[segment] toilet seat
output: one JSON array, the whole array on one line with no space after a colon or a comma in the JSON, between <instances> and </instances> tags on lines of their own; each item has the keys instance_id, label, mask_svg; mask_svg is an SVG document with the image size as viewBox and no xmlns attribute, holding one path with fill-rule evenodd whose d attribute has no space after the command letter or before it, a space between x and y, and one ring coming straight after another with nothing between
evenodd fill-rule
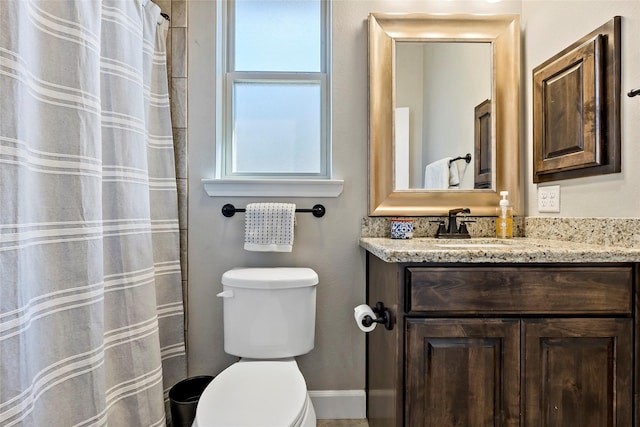
<instances>
[{"instance_id":1,"label":"toilet seat","mask_svg":"<svg viewBox=\"0 0 640 427\"><path fill-rule=\"evenodd\" d=\"M206 388L200 398L196 412L196 426L203 427L294 427L300 426L311 408L306 388L306 383L294 359L274 360L247 360L243 359L221 372Z\"/></svg>"}]
</instances>

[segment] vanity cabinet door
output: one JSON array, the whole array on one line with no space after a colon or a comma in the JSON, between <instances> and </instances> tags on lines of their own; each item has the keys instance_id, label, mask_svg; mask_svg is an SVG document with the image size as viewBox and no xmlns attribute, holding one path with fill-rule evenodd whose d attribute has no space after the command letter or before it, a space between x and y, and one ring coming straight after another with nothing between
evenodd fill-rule
<instances>
[{"instance_id":1,"label":"vanity cabinet door","mask_svg":"<svg viewBox=\"0 0 640 427\"><path fill-rule=\"evenodd\" d=\"M450 427L459 426L482 427L519 426L520 330L519 321L515 319L431 319L409 318L406 322L406 374L405 427Z\"/></svg>"},{"instance_id":2,"label":"vanity cabinet door","mask_svg":"<svg viewBox=\"0 0 640 427\"><path fill-rule=\"evenodd\" d=\"M523 389L525 406L524 427L623 427L632 425L632 355L632 319L618 319L594 318L590 319L563 319L523 320L524 356L523 360L524 382Z\"/></svg>"}]
</instances>

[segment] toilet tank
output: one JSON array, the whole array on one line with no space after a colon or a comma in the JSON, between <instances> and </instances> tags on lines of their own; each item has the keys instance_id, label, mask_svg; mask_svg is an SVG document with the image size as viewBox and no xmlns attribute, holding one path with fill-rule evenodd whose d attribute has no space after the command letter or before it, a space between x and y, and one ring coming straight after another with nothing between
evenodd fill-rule
<instances>
[{"instance_id":1,"label":"toilet tank","mask_svg":"<svg viewBox=\"0 0 640 427\"><path fill-rule=\"evenodd\" d=\"M316 288L319 279L316 272L309 268L239 268L226 271L222 277L223 292L219 296L223 297L224 327L224 347L226 353L246 358L271 359L291 357L307 353L314 348L315 328Z\"/></svg>"}]
</instances>

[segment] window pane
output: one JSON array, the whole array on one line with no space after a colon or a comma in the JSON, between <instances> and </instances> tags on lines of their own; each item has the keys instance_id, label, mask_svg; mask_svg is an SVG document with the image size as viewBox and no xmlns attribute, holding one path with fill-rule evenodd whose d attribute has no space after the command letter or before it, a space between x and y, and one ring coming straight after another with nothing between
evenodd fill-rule
<instances>
[{"instance_id":1,"label":"window pane","mask_svg":"<svg viewBox=\"0 0 640 427\"><path fill-rule=\"evenodd\" d=\"M233 89L234 107L234 126L233 173L321 173L321 92L320 83L242 83L236 82Z\"/></svg>"},{"instance_id":2,"label":"window pane","mask_svg":"<svg viewBox=\"0 0 640 427\"><path fill-rule=\"evenodd\" d=\"M235 0L235 71L276 71L321 72L321 7L320 0Z\"/></svg>"}]
</instances>

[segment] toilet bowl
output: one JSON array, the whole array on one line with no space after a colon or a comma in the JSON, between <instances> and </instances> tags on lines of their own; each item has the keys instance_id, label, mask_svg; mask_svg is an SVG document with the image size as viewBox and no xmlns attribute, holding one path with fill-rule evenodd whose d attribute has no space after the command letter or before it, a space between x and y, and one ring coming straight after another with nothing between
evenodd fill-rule
<instances>
[{"instance_id":1,"label":"toilet bowl","mask_svg":"<svg viewBox=\"0 0 640 427\"><path fill-rule=\"evenodd\" d=\"M295 361L291 359L267 361L243 359L226 369L211 382L200 398L193 427L316 427L315 412L308 395L305 381Z\"/></svg>"},{"instance_id":2,"label":"toilet bowl","mask_svg":"<svg viewBox=\"0 0 640 427\"><path fill-rule=\"evenodd\" d=\"M222 278L223 291L217 295L223 299L224 323L224 347L226 353L242 358L224 370L208 385L200 397L193 427L311 427L316 425L316 415L307 391L306 383L294 357L310 352L314 348L316 287L318 280L317 274L309 268L246 268L227 271Z\"/></svg>"}]
</instances>

